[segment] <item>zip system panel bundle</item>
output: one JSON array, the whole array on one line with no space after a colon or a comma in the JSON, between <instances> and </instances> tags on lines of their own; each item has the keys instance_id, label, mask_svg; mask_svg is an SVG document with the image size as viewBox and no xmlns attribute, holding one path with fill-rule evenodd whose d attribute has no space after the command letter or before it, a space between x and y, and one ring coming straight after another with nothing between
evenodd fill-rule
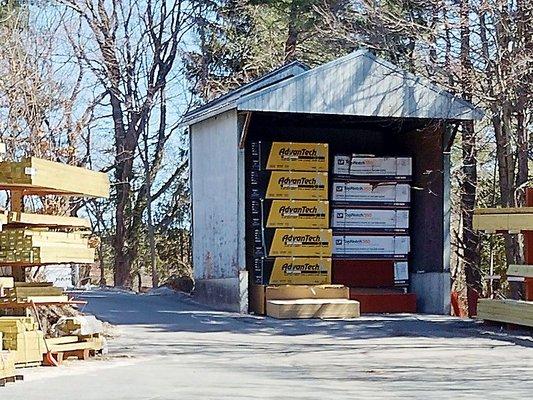
<instances>
[{"instance_id":1,"label":"zip system panel bundle","mask_svg":"<svg viewBox=\"0 0 533 400\"><path fill-rule=\"evenodd\" d=\"M362 313L379 312L416 312L416 296L407 292L409 284L409 267L408 260L411 249L411 242L409 234L410 222L411 188L413 166L411 157L382 157L354 154L333 154L332 178L331 217L333 233L333 282L350 286L350 298L359 301Z\"/></svg>"}]
</instances>

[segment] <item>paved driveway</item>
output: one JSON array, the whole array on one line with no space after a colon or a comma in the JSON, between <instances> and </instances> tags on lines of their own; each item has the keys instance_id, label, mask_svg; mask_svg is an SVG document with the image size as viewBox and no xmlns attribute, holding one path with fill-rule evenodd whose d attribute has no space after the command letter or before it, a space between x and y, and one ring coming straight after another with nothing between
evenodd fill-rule
<instances>
[{"instance_id":1,"label":"paved driveway","mask_svg":"<svg viewBox=\"0 0 533 400\"><path fill-rule=\"evenodd\" d=\"M126 293L96 291L83 294L89 302L86 310L116 325L117 337L110 341L110 355L106 359L83 362L72 361L59 368L39 368L25 371L26 381L0 388L0 399L28 400L211 399L325 399L524 399L533 397L533 339L525 333L515 332L509 334L488 329L476 323L448 317L426 316L372 316L349 321L284 321L220 312L204 308L181 296L140 296Z\"/></svg>"}]
</instances>

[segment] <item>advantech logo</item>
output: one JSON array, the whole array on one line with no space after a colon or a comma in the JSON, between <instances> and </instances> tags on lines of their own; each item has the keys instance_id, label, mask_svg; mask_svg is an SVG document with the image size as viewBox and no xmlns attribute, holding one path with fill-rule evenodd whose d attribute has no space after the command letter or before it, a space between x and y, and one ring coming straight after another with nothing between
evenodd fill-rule
<instances>
[{"instance_id":1,"label":"advantech logo","mask_svg":"<svg viewBox=\"0 0 533 400\"><path fill-rule=\"evenodd\" d=\"M312 207L304 206L299 207L283 206L282 205L279 209L279 214L283 217L288 217L296 215L302 215L319 214L318 209L316 206Z\"/></svg>"},{"instance_id":2,"label":"advantech logo","mask_svg":"<svg viewBox=\"0 0 533 400\"><path fill-rule=\"evenodd\" d=\"M324 155L318 153L316 149L309 149L304 147L296 149L288 147L284 148L283 147L279 149L278 155L283 159L303 159L322 160L326 159Z\"/></svg>"},{"instance_id":3,"label":"advantech logo","mask_svg":"<svg viewBox=\"0 0 533 400\"><path fill-rule=\"evenodd\" d=\"M284 263L281 268L285 274L292 274L311 273L315 274L321 272L321 268L320 264L316 263Z\"/></svg>"},{"instance_id":4,"label":"advantech logo","mask_svg":"<svg viewBox=\"0 0 533 400\"><path fill-rule=\"evenodd\" d=\"M294 178L286 177L282 177L278 179L278 184L282 187L305 187L324 188L324 183L320 182L315 178L308 178L304 177Z\"/></svg>"},{"instance_id":5,"label":"advantech logo","mask_svg":"<svg viewBox=\"0 0 533 400\"><path fill-rule=\"evenodd\" d=\"M311 234L299 235L287 234L282 237L282 241L285 246L292 246L297 244L301 244L303 246L321 246L322 243L320 235L309 235Z\"/></svg>"}]
</instances>

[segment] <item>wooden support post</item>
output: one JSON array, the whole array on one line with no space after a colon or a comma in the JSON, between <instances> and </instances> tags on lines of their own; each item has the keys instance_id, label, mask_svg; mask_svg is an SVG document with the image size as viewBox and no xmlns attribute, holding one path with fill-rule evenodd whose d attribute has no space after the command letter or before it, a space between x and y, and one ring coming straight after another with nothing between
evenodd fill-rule
<instances>
[{"instance_id":1,"label":"wooden support post","mask_svg":"<svg viewBox=\"0 0 533 400\"><path fill-rule=\"evenodd\" d=\"M23 193L22 191L18 191L12 190L11 193L11 211L18 212L23 212L24 210L23 197Z\"/></svg>"},{"instance_id":2,"label":"wooden support post","mask_svg":"<svg viewBox=\"0 0 533 400\"><path fill-rule=\"evenodd\" d=\"M533 263L533 231L524 231L524 256L525 264L532 265ZM526 277L524 282L525 294L525 301L533 301L533 278ZM526 188L526 206L531 207L533 206L533 188Z\"/></svg>"},{"instance_id":3,"label":"wooden support post","mask_svg":"<svg viewBox=\"0 0 533 400\"><path fill-rule=\"evenodd\" d=\"M11 211L21 213L24 211L23 191L19 190L11 190ZM20 267L12 267L12 275L16 282L25 282L25 269Z\"/></svg>"}]
</instances>

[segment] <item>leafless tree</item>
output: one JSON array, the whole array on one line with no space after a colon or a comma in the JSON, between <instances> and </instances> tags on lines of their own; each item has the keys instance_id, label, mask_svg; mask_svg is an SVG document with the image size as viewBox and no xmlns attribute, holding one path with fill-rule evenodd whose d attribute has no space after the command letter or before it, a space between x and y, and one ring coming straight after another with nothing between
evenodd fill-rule
<instances>
[{"instance_id":1,"label":"leafless tree","mask_svg":"<svg viewBox=\"0 0 533 400\"><path fill-rule=\"evenodd\" d=\"M92 72L98 84L105 92L105 107L110 111L113 129L113 161L109 167L114 173L114 217L115 233L113 246L114 250L114 271L115 285L131 287L131 269L138 252L139 234L147 204L155 202L165 191L158 190L152 195L152 186L158 179L156 175L160 171L166 142L169 138L169 124L166 119L167 108L163 106L165 90L176 76L175 62L185 35L191 26L191 2L176 0L139 1L135 0L58 0L80 17L80 32L87 31L87 39L83 35L71 36L70 41L80 62ZM144 153L145 163L140 160L139 144L144 134L151 150ZM159 125L153 137L148 133L153 125ZM170 187L170 182L162 182L161 187ZM176 177L176 173L169 173L170 181ZM138 173L139 168L145 169L145 173ZM158 281L154 274L154 285Z\"/></svg>"}]
</instances>

